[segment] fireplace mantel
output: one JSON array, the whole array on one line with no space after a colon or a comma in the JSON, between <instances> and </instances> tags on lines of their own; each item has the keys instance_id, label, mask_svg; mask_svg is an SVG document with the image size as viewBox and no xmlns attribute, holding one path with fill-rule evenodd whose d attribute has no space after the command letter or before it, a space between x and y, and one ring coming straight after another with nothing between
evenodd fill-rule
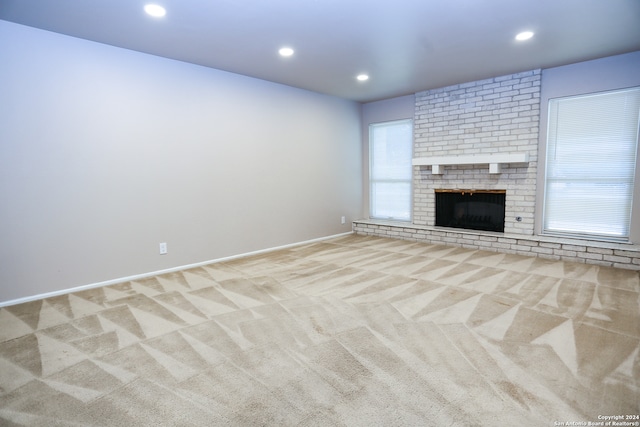
<instances>
[{"instance_id":1,"label":"fireplace mantel","mask_svg":"<svg viewBox=\"0 0 640 427\"><path fill-rule=\"evenodd\" d=\"M497 174L502 172L502 165L516 163L529 163L529 153L511 153L509 154L496 154L453 156L431 157L419 157L412 160L414 166L432 166L432 174L437 175L444 174L444 165L476 165L489 164L489 174Z\"/></svg>"}]
</instances>

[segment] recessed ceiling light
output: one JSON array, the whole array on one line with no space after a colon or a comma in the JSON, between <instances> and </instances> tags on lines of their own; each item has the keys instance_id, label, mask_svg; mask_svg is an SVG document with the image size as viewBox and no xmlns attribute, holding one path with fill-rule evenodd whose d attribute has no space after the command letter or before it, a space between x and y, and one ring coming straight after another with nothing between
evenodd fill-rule
<instances>
[{"instance_id":1,"label":"recessed ceiling light","mask_svg":"<svg viewBox=\"0 0 640 427\"><path fill-rule=\"evenodd\" d=\"M162 17L166 15L166 9L163 7L159 5L155 4L148 4L144 6L144 8L145 12L151 16L156 17Z\"/></svg>"},{"instance_id":2,"label":"recessed ceiling light","mask_svg":"<svg viewBox=\"0 0 640 427\"><path fill-rule=\"evenodd\" d=\"M292 48L288 47L284 47L279 50L279 54L284 57L288 57L293 55L294 54L294 50Z\"/></svg>"},{"instance_id":3,"label":"recessed ceiling light","mask_svg":"<svg viewBox=\"0 0 640 427\"><path fill-rule=\"evenodd\" d=\"M369 76L366 74L360 74L355 78L360 81L365 81L369 79Z\"/></svg>"},{"instance_id":4,"label":"recessed ceiling light","mask_svg":"<svg viewBox=\"0 0 640 427\"><path fill-rule=\"evenodd\" d=\"M516 40L521 41L527 40L533 37L534 33L530 31L525 31L516 35L515 38Z\"/></svg>"}]
</instances>

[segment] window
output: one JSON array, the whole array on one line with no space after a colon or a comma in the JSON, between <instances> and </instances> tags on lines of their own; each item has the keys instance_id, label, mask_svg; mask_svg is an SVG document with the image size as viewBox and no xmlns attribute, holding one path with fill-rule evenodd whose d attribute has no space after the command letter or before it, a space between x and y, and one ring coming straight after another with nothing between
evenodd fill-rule
<instances>
[{"instance_id":1,"label":"window","mask_svg":"<svg viewBox=\"0 0 640 427\"><path fill-rule=\"evenodd\" d=\"M407 120L372 124L369 129L370 141L370 216L373 218L409 221L411 217L412 139L412 120Z\"/></svg>"},{"instance_id":2,"label":"window","mask_svg":"<svg viewBox=\"0 0 640 427\"><path fill-rule=\"evenodd\" d=\"M630 231L631 211L638 140L640 104L640 87L589 95L549 100L549 121L546 162L545 200L543 226L545 232L568 235L584 235L616 240L628 240Z\"/></svg>"}]
</instances>

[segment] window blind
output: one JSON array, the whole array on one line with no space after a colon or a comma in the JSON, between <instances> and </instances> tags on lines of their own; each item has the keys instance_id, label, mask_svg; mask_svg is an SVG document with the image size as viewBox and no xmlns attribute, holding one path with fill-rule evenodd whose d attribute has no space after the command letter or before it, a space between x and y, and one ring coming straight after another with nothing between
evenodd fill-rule
<instances>
[{"instance_id":1,"label":"window blind","mask_svg":"<svg viewBox=\"0 0 640 427\"><path fill-rule=\"evenodd\" d=\"M412 120L407 120L372 124L369 129L370 141L370 216L374 218L407 221L411 220L411 186L412 168L411 164L412 152Z\"/></svg>"},{"instance_id":2,"label":"window blind","mask_svg":"<svg viewBox=\"0 0 640 427\"><path fill-rule=\"evenodd\" d=\"M640 106L640 88L629 89L589 95L549 100L548 140L547 144L544 219L544 231L552 233L585 235L624 240L629 238L633 189L638 141Z\"/></svg>"}]
</instances>

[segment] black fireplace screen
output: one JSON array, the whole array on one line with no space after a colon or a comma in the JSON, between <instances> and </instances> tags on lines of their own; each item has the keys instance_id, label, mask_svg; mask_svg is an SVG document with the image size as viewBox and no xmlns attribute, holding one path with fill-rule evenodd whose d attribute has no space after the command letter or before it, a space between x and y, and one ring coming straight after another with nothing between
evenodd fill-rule
<instances>
[{"instance_id":1,"label":"black fireplace screen","mask_svg":"<svg viewBox=\"0 0 640 427\"><path fill-rule=\"evenodd\" d=\"M436 206L436 218L435 225L438 226L490 231L504 232L505 204L506 191L500 190L436 190L435 194Z\"/></svg>"}]
</instances>

